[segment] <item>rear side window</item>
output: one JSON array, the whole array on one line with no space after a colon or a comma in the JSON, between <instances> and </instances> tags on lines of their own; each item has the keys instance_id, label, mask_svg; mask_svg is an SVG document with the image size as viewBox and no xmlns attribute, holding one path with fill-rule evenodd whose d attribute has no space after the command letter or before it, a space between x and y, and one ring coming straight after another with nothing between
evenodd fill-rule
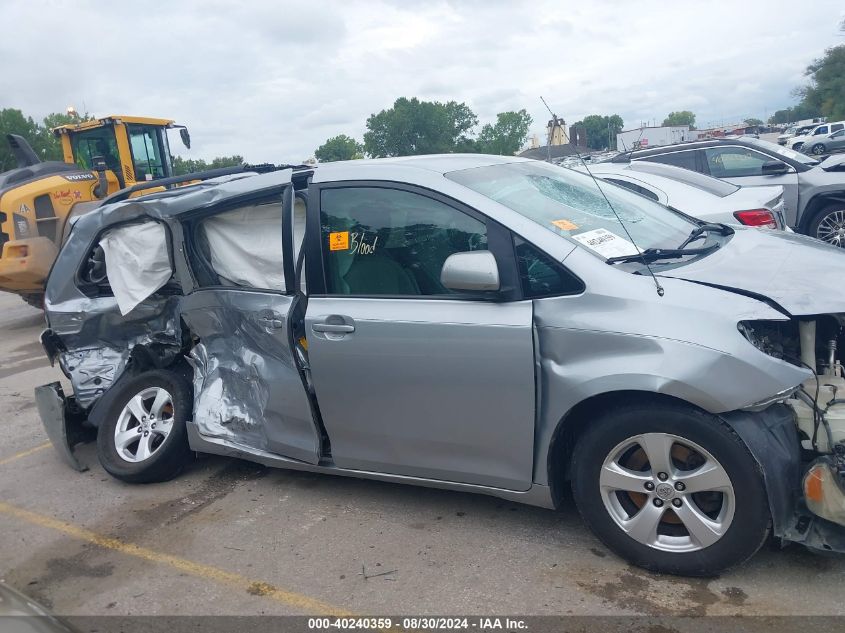
<instances>
[{"instance_id":1,"label":"rear side window","mask_svg":"<svg viewBox=\"0 0 845 633\"><path fill-rule=\"evenodd\" d=\"M659 201L659 198L657 194L643 187L625 180L612 178L602 178L602 179L635 192L648 198L655 201Z\"/></svg>"},{"instance_id":2,"label":"rear side window","mask_svg":"<svg viewBox=\"0 0 845 633\"><path fill-rule=\"evenodd\" d=\"M696 151L692 150L681 151L644 157L643 160L672 165L686 169L698 171L696 160Z\"/></svg>"},{"instance_id":3,"label":"rear side window","mask_svg":"<svg viewBox=\"0 0 845 633\"><path fill-rule=\"evenodd\" d=\"M844 129L845 125L841 124L834 124L830 127L832 132L836 132Z\"/></svg>"},{"instance_id":4,"label":"rear side window","mask_svg":"<svg viewBox=\"0 0 845 633\"><path fill-rule=\"evenodd\" d=\"M584 291L584 283L546 254L534 246L518 237L514 237L514 243L523 295L526 298L538 298L580 293Z\"/></svg>"},{"instance_id":5,"label":"rear side window","mask_svg":"<svg viewBox=\"0 0 845 633\"><path fill-rule=\"evenodd\" d=\"M744 147L709 147L704 150L708 167L712 176L719 178L754 176L762 175L762 166L774 159L770 157Z\"/></svg>"},{"instance_id":6,"label":"rear side window","mask_svg":"<svg viewBox=\"0 0 845 633\"><path fill-rule=\"evenodd\" d=\"M328 188L322 192L320 217L323 257L328 294L341 295L382 295L405 296L448 295L454 293L440 283L441 270L446 258L455 253L488 249L486 223L440 201L412 192L394 189L370 187Z\"/></svg>"}]
</instances>

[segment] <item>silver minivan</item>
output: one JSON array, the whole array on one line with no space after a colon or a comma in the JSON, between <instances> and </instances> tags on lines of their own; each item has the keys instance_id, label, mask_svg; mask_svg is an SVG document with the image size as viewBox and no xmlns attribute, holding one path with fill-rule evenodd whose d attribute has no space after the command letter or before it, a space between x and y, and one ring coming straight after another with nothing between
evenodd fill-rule
<instances>
[{"instance_id":1,"label":"silver minivan","mask_svg":"<svg viewBox=\"0 0 845 633\"><path fill-rule=\"evenodd\" d=\"M100 463L114 477L137 483L170 479L189 463L194 451L234 456L272 466L481 493L555 509L572 495L586 523L614 552L647 569L686 575L711 575L750 558L768 539L845 552L844 417L836 390L845 387L840 361L845 305L838 281L845 270L845 253L807 237L701 222L633 193L568 169L514 157L447 155L346 162L211 178L138 200L119 194L75 223L47 283L44 349L71 382L73 393L65 395L58 381L36 389L36 400L49 437L68 464L81 469L72 448L95 428Z\"/></svg>"}]
</instances>

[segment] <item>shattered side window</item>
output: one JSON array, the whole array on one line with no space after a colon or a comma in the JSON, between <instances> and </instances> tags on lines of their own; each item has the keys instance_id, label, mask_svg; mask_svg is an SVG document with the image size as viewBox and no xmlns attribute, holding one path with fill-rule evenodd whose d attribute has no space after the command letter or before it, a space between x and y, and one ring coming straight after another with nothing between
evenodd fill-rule
<instances>
[{"instance_id":1,"label":"shattered side window","mask_svg":"<svg viewBox=\"0 0 845 633\"><path fill-rule=\"evenodd\" d=\"M199 285L206 287L222 286L259 289L281 292L285 290L283 269L282 206L279 200L268 203L254 204L226 211L201 220L194 231L194 245L191 262ZM294 207L294 242L297 253L303 239L305 218L303 204Z\"/></svg>"},{"instance_id":2,"label":"shattered side window","mask_svg":"<svg viewBox=\"0 0 845 633\"><path fill-rule=\"evenodd\" d=\"M83 272L83 278L87 274L90 281L102 283L102 274L105 273L110 288L114 295L122 315L126 315L140 303L166 285L173 275L173 271L168 250L168 235L164 225L154 221L130 224L107 230L98 241L102 252L102 262L99 257L99 251L95 248Z\"/></svg>"},{"instance_id":3,"label":"shattered side window","mask_svg":"<svg viewBox=\"0 0 845 633\"><path fill-rule=\"evenodd\" d=\"M202 285L213 286L232 286L284 291L284 282L282 260L282 208L281 201L269 204L251 205L224 212L205 219L200 222L195 238L199 256L210 268L211 275L209 279L204 279Z\"/></svg>"}]
</instances>

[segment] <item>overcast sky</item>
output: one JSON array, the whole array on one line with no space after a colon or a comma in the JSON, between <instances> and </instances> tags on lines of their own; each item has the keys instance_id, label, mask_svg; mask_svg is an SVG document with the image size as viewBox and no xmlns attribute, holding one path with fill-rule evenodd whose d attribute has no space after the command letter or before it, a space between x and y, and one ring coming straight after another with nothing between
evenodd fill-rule
<instances>
[{"instance_id":1,"label":"overcast sky","mask_svg":"<svg viewBox=\"0 0 845 633\"><path fill-rule=\"evenodd\" d=\"M590 113L622 115L626 129L664 116L672 110L688 109L696 112L698 125L764 116L793 103L789 90L804 81L803 69L828 46L845 43L837 27L845 15L842 0L813 0L812 4L769 0L688 2L666 1L510 2L486 0L393 1L357 0L221 2L215 0L135 3L74 1L2 0L0 7L0 107L14 107L38 118L71 105L96 115L116 113L169 117L189 126L194 144L189 153L172 137L174 152L198 158L239 153L252 162L300 162L328 137L343 133L362 139L367 116L389 106L399 96L466 101L485 124L500 111L526 108L534 118L534 132L541 132L548 117L539 95L569 124Z\"/></svg>"}]
</instances>

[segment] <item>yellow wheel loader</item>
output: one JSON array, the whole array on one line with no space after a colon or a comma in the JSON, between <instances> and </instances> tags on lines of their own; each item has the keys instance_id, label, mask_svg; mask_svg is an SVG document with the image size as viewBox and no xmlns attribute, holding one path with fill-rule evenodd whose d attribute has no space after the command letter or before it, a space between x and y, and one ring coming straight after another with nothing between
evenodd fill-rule
<instances>
[{"instance_id":1,"label":"yellow wheel loader","mask_svg":"<svg viewBox=\"0 0 845 633\"><path fill-rule=\"evenodd\" d=\"M44 283L69 227L70 218L98 207L106 197L121 190L129 192L127 197L146 194L183 183L187 179L173 177L167 129L178 128L185 147L190 147L190 137L186 128L166 119L112 115L106 117L58 127L52 131L61 139L64 162L42 162L23 137L9 134L7 138L19 166L0 175L0 290L15 292L33 305L41 307Z\"/></svg>"}]
</instances>

